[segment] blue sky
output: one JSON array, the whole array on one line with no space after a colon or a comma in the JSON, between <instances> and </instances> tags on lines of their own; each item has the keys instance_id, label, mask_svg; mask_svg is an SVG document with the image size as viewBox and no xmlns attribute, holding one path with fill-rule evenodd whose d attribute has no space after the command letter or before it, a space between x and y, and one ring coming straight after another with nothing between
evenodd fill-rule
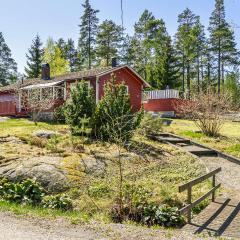
<instances>
[{"instance_id":1,"label":"blue sky","mask_svg":"<svg viewBox=\"0 0 240 240\"><path fill-rule=\"evenodd\" d=\"M34 36L38 33L41 37L42 41L46 41L49 36L53 37L55 40L61 37L66 38L72 38L77 42L79 31L78 25L80 21L79 19L83 11L81 6L82 0L1 0L0 29L3 33L6 40L12 51L13 56L17 62L19 71L23 72L26 61L25 55L29 47ZM123 0L124 4L124 19L125 27L130 34L133 32L133 25L137 20L145 8L152 11L156 17L161 18L165 21L169 33L173 36L177 28L177 17L187 6L196 14L200 15L202 23L207 27L210 14L214 8L214 0ZM99 16L100 20L111 19L119 24L121 23L120 14L120 0L90 0L93 7L100 10ZM225 0L227 20L234 25L240 27L240 19L239 15L240 7L240 0ZM235 29L237 42L240 47L240 28Z\"/></svg>"}]
</instances>

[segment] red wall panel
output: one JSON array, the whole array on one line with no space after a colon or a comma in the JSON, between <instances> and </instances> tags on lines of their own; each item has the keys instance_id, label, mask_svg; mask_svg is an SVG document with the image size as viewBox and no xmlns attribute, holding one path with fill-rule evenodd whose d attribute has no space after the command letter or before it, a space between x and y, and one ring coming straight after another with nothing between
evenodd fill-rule
<instances>
[{"instance_id":1,"label":"red wall panel","mask_svg":"<svg viewBox=\"0 0 240 240\"><path fill-rule=\"evenodd\" d=\"M144 103L144 109L145 111L158 112L164 112L173 111L177 113L178 113L177 108L178 108L177 106L186 100L180 99L175 99L171 98L169 99L156 99L148 100L148 102Z\"/></svg>"},{"instance_id":2,"label":"red wall panel","mask_svg":"<svg viewBox=\"0 0 240 240\"><path fill-rule=\"evenodd\" d=\"M138 111L141 109L142 99L142 83L130 72L126 69L121 69L114 72L114 73L116 77L116 82L119 83L124 82L128 87L128 92L130 96L130 99L133 111ZM105 85L107 81L111 80L111 74L113 73L109 73L99 78L99 99L101 99L104 95L104 85Z\"/></svg>"},{"instance_id":3,"label":"red wall panel","mask_svg":"<svg viewBox=\"0 0 240 240\"><path fill-rule=\"evenodd\" d=\"M16 107L15 102L9 101L5 101L7 102L0 102L0 116L12 116L16 115Z\"/></svg>"}]
</instances>

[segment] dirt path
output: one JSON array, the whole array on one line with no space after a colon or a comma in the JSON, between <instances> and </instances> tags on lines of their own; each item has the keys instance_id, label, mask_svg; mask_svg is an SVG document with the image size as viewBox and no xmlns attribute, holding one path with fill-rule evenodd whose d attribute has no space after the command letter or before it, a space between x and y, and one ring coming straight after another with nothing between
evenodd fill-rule
<instances>
[{"instance_id":1,"label":"dirt path","mask_svg":"<svg viewBox=\"0 0 240 240\"><path fill-rule=\"evenodd\" d=\"M18 216L11 213L4 212L0 212L0 239L3 240L70 240L117 240L165 240L169 239L188 240L213 239L214 238L203 238L200 236L194 236L186 232L169 230L159 230L136 226L119 224L101 224L93 223L85 225L70 225L67 221L62 219L50 220Z\"/></svg>"}]
</instances>

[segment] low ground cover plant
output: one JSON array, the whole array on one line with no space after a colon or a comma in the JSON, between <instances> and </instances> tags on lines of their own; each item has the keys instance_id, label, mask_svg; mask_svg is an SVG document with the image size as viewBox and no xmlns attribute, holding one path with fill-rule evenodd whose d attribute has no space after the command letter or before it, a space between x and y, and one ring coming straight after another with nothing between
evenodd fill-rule
<instances>
[{"instance_id":1,"label":"low ground cover plant","mask_svg":"<svg viewBox=\"0 0 240 240\"><path fill-rule=\"evenodd\" d=\"M14 182L9 180L3 177L0 181L0 198L7 201L22 204L28 204L36 206L41 206L45 208L58 209L63 211L72 210L73 206L71 200L65 195L58 195L50 196L46 195L46 191L36 182L36 180L27 179L19 182Z\"/></svg>"},{"instance_id":2,"label":"low ground cover plant","mask_svg":"<svg viewBox=\"0 0 240 240\"><path fill-rule=\"evenodd\" d=\"M112 209L111 214L114 221L119 222L123 221L122 216L126 220L130 220L149 226L158 225L166 227L178 227L182 226L185 222L184 218L179 212L177 207L173 207L166 204L161 204L152 202L148 199L151 199L151 192L141 186L136 186L128 184L124 186L123 195L123 215L120 214L118 206L114 206Z\"/></svg>"}]
</instances>

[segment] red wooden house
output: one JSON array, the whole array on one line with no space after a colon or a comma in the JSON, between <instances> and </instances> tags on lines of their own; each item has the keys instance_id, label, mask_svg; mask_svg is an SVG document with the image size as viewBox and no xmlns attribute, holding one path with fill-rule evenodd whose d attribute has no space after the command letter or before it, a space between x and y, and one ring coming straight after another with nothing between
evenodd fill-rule
<instances>
[{"instance_id":1,"label":"red wooden house","mask_svg":"<svg viewBox=\"0 0 240 240\"><path fill-rule=\"evenodd\" d=\"M104 96L104 86L111 78L114 73L117 82L123 82L126 84L128 93L129 93L133 111L138 111L142 105L142 94L145 87L150 87L148 83L130 67L126 65L122 66L113 66L111 67L94 69L72 73L69 73L51 78L50 75L50 68L48 64L44 64L42 71L42 77L35 79L27 79L15 84L10 85L0 88L0 116L20 116L26 114L26 110L23 105L23 96L25 101L32 91L39 91L39 101L41 101L42 93L48 93L48 95L54 102L53 107L43 112L51 116L53 114L54 108L64 103L70 95L70 90L72 85L79 81L86 81L89 85L94 90L96 102L97 102Z\"/></svg>"}]
</instances>

